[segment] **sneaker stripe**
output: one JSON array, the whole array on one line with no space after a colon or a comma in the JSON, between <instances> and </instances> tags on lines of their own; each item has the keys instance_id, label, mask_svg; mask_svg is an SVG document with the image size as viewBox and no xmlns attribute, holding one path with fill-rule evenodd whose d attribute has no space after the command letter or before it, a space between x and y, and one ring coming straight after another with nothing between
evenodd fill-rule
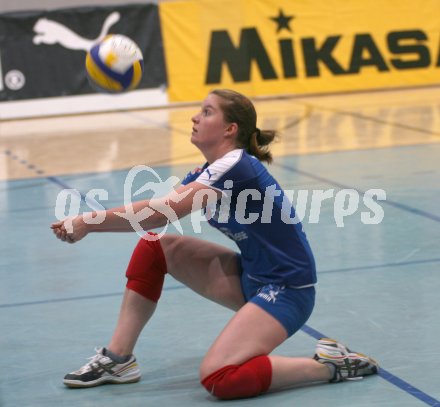
<instances>
[{"instance_id":1,"label":"sneaker stripe","mask_svg":"<svg viewBox=\"0 0 440 407\"><path fill-rule=\"evenodd\" d=\"M126 371L138 366L139 365L135 362L131 364L122 368L122 369L114 373L115 374L119 375L125 372Z\"/></svg>"}]
</instances>

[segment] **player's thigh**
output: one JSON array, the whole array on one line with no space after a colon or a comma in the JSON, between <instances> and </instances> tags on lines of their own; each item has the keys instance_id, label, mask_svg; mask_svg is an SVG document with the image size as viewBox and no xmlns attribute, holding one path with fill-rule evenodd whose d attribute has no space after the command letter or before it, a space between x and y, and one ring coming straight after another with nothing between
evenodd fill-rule
<instances>
[{"instance_id":1,"label":"player's thigh","mask_svg":"<svg viewBox=\"0 0 440 407\"><path fill-rule=\"evenodd\" d=\"M238 365L243 363L254 357L262 355L267 355L271 352L288 337L286 330L278 320L254 303L249 302L240 309L228 323L212 345L208 351L200 367L200 377L202 379L217 370L228 365Z\"/></svg>"},{"instance_id":2,"label":"player's thigh","mask_svg":"<svg viewBox=\"0 0 440 407\"><path fill-rule=\"evenodd\" d=\"M315 301L315 287L310 287L301 289L297 289L283 285L271 284L250 284L249 279L246 284L246 274L242 280L248 301L246 305L242 307L226 326L209 350L201 366L201 373L202 379L207 375L227 365L241 364L256 356L267 355L287 338L299 330L306 322L313 310Z\"/></svg>"},{"instance_id":3,"label":"player's thigh","mask_svg":"<svg viewBox=\"0 0 440 407\"><path fill-rule=\"evenodd\" d=\"M223 246L188 236L166 235L161 238L161 243L165 256L168 273L176 279L203 296L222 305L237 311L245 302L241 288L239 263L236 252Z\"/></svg>"}]
</instances>

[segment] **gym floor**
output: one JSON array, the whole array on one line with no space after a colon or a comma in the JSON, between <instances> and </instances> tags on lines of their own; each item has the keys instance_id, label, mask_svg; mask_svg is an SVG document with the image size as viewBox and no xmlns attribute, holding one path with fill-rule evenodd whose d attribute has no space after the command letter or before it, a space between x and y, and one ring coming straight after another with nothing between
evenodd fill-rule
<instances>
[{"instance_id":1,"label":"gym floor","mask_svg":"<svg viewBox=\"0 0 440 407\"><path fill-rule=\"evenodd\" d=\"M2 235L0 249L0 357L3 369L0 391L0 406L166 406L208 406L216 402L198 383L198 365L217 334L231 317L231 312L200 297L168 276L156 314L141 335L135 352L144 376L139 383L101 386L89 389L67 389L62 382L63 376L85 364L97 346L106 346L114 328L125 283L125 270L138 234L95 234L72 246L56 240L49 227L63 209L62 189L76 189L83 198L92 188L108 191L96 201L107 208L124 203L124 182L132 166L142 164L151 167L163 181L173 175L182 179L186 173L204 160L189 140L192 116L198 111L198 105L170 109L137 111L0 122L0 215ZM337 384L316 384L264 395L258 398L232 401L227 404L254 407L270 405L282 406L440 406L437 339L440 335L440 252L440 217L438 210L440 199L440 87L405 90L256 101L260 128L278 128L282 136L274 147L275 159L270 169L283 187L296 192L331 191L332 198L323 200L318 218L305 205L303 224L315 254L318 268L317 305L305 327L275 351L282 355L312 356L317 337L334 337L351 348L376 358L382 367L378 376ZM372 212L365 202L366 191L373 189L384 190L387 198L378 202L384 217L379 224L367 224L365 220ZM360 197L358 209L342 218L335 199L336 193L349 189ZM190 217L181 221L185 233L234 247L233 243L203 224L201 235L192 230ZM141 174L134 182L144 185ZM90 202L81 209L94 209Z\"/></svg>"}]
</instances>

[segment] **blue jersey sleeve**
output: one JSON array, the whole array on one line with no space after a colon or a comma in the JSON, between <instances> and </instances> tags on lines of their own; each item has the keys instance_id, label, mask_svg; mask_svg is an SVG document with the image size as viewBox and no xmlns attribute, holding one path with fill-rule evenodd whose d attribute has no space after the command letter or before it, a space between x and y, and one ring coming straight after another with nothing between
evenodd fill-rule
<instances>
[{"instance_id":1,"label":"blue jersey sleeve","mask_svg":"<svg viewBox=\"0 0 440 407\"><path fill-rule=\"evenodd\" d=\"M181 185L186 185L196 180L198 180L197 179L207 166L207 164L206 164L202 167L198 167L191 171L187 173L187 174L183 179L181 183Z\"/></svg>"}]
</instances>

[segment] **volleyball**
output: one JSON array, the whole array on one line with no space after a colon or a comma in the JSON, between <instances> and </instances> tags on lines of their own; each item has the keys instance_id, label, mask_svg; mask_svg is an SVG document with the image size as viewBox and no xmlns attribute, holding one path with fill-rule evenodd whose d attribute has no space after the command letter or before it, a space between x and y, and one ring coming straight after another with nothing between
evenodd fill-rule
<instances>
[{"instance_id":1,"label":"volleyball","mask_svg":"<svg viewBox=\"0 0 440 407\"><path fill-rule=\"evenodd\" d=\"M88 78L92 86L99 91L110 93L122 93L136 88L139 84L142 77L144 68L142 52L136 43L131 39L123 35L117 34L113 34L105 37L104 39L97 43L87 52L85 65Z\"/></svg>"}]
</instances>

